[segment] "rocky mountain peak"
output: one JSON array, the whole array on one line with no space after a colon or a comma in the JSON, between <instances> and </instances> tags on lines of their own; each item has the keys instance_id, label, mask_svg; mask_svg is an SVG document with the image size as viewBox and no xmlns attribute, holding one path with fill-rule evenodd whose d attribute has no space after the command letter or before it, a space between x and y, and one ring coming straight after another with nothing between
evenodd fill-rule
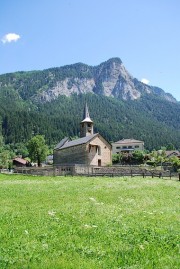
<instances>
[{"instance_id":1,"label":"rocky mountain peak","mask_svg":"<svg viewBox=\"0 0 180 269\"><path fill-rule=\"evenodd\" d=\"M12 87L17 90L22 98L29 98L41 102L49 102L57 98L61 95L69 96L75 93L76 94L89 93L107 96L125 100L135 100L140 98L143 96L150 94L156 95L171 102L176 102L176 99L172 95L165 93L161 88L149 86L139 81L135 78L127 71L120 58L114 57L96 66L89 66L83 63L79 63L40 71L26 72L20 72L12 74L9 76L4 75L0 76L0 85L5 86Z\"/></svg>"}]
</instances>

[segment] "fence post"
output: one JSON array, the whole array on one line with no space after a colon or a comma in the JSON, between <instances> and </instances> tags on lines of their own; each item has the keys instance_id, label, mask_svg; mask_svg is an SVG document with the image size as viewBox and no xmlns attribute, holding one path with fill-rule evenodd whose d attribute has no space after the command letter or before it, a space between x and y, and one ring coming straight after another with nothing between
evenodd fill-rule
<instances>
[{"instance_id":1,"label":"fence post","mask_svg":"<svg viewBox=\"0 0 180 269\"><path fill-rule=\"evenodd\" d=\"M179 180L180 182L180 173L178 174Z\"/></svg>"}]
</instances>

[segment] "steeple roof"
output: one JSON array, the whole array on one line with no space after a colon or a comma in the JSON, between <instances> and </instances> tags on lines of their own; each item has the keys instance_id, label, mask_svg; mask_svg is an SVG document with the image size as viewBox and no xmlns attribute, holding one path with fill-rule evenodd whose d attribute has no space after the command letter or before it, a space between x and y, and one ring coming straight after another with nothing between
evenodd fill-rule
<instances>
[{"instance_id":1,"label":"steeple roof","mask_svg":"<svg viewBox=\"0 0 180 269\"><path fill-rule=\"evenodd\" d=\"M83 121L80 122L88 122L92 123L93 122L90 117L88 107L86 102L86 104L84 109L84 113L83 117L84 117Z\"/></svg>"}]
</instances>

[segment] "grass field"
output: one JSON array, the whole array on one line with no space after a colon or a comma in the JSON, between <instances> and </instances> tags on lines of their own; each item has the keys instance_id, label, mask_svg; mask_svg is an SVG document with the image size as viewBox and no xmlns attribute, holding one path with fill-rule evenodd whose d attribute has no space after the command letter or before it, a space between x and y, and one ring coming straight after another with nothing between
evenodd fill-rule
<instances>
[{"instance_id":1,"label":"grass field","mask_svg":"<svg viewBox=\"0 0 180 269\"><path fill-rule=\"evenodd\" d=\"M156 178L131 178L125 177L115 178L57 177L39 177L16 175L0 175L0 268L11 268L15 269L32 268L40 268L95 269L116 268L141 269L152 268L159 269L180 268L180 248L179 244L180 234L180 182Z\"/></svg>"}]
</instances>

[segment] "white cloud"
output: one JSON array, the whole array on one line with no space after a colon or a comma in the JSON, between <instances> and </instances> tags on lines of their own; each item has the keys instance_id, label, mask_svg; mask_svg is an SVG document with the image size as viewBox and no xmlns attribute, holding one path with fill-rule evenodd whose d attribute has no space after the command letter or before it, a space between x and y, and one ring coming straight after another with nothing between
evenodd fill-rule
<instances>
[{"instance_id":1,"label":"white cloud","mask_svg":"<svg viewBox=\"0 0 180 269\"><path fill-rule=\"evenodd\" d=\"M19 35L15 33L9 33L5 35L4 35L2 39L1 40L4 44L7 43L14 42L12 41L16 42L19 38L20 40L20 35Z\"/></svg>"},{"instance_id":2,"label":"white cloud","mask_svg":"<svg viewBox=\"0 0 180 269\"><path fill-rule=\"evenodd\" d=\"M142 81L141 82L145 84L149 84L150 81L145 78L144 78L140 80Z\"/></svg>"}]
</instances>

